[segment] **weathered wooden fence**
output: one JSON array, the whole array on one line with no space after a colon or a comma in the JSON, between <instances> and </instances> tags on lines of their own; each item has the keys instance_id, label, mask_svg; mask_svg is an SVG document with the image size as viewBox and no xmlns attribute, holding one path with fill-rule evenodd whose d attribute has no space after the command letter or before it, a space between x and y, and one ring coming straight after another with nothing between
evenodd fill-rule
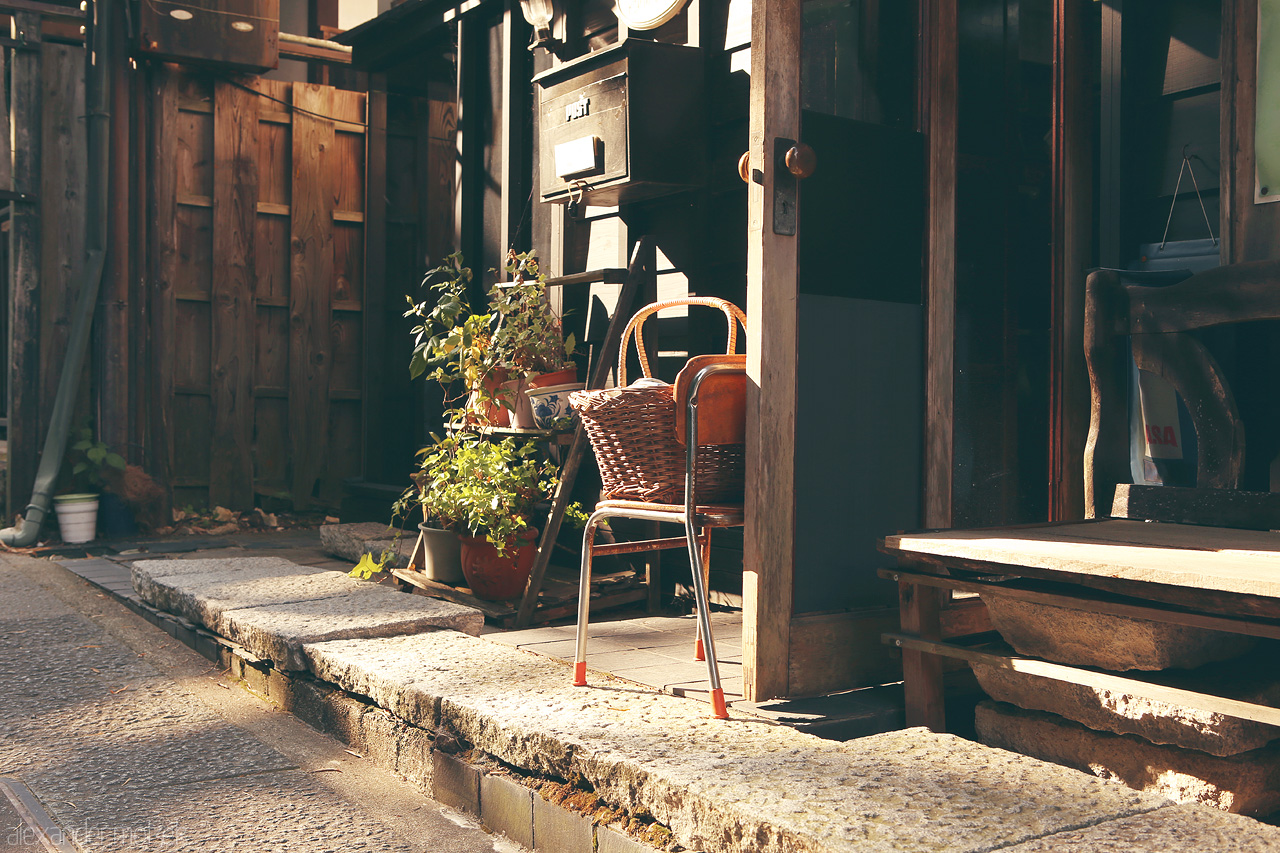
<instances>
[{"instance_id":1,"label":"weathered wooden fence","mask_svg":"<svg viewBox=\"0 0 1280 853\"><path fill-rule=\"evenodd\" d=\"M72 307L83 279L86 160L84 82L84 48L78 45L43 41L41 15L27 12L14 15L15 41L5 48L5 65L10 86L0 126L0 193L8 207L6 260L3 289L6 363L3 387L8 444L7 505L13 513L21 512L29 499L66 348ZM13 126L13 159L10 173L9 126ZM81 398L88 399L88 383L82 383ZM81 401L76 412L88 411L88 403Z\"/></svg>"},{"instance_id":2,"label":"weathered wooden fence","mask_svg":"<svg viewBox=\"0 0 1280 853\"><path fill-rule=\"evenodd\" d=\"M289 496L296 508L339 503L343 478L360 473L363 384L365 94L311 84L215 79L168 67L156 70L152 89L151 252L152 441L154 473L171 486L174 503L248 509L258 495Z\"/></svg>"}]
</instances>

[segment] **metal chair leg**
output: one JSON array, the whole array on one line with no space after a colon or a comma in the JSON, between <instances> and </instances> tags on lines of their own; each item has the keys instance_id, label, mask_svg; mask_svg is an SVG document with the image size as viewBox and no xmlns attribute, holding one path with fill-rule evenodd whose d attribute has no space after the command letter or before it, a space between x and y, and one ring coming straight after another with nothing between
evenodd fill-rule
<instances>
[{"instance_id":1,"label":"metal chair leg","mask_svg":"<svg viewBox=\"0 0 1280 853\"><path fill-rule=\"evenodd\" d=\"M596 527L600 518L606 516L604 512L598 510L590 516L584 529L578 605L578 617L573 686L587 686L585 661L590 598L592 552Z\"/></svg>"},{"instance_id":2,"label":"metal chair leg","mask_svg":"<svg viewBox=\"0 0 1280 853\"><path fill-rule=\"evenodd\" d=\"M698 537L699 544L702 552L703 580L706 589L709 590L710 531L707 527ZM694 661L699 662L705 661L705 650L703 637L699 628L695 644Z\"/></svg>"},{"instance_id":3,"label":"metal chair leg","mask_svg":"<svg viewBox=\"0 0 1280 853\"><path fill-rule=\"evenodd\" d=\"M709 606L706 585L704 580L701 549L694 528L692 514L687 514L685 520L686 536L689 552L698 613L699 633L704 642L709 676L711 702L713 707L713 716L720 719L728 719L728 714L723 690L719 677L718 664L709 616Z\"/></svg>"}]
</instances>

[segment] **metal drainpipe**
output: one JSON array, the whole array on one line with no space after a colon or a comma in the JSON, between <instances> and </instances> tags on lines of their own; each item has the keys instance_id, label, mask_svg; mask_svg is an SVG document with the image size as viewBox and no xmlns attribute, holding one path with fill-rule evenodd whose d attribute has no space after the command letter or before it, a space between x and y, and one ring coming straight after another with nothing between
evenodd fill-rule
<instances>
[{"instance_id":1,"label":"metal drainpipe","mask_svg":"<svg viewBox=\"0 0 1280 853\"><path fill-rule=\"evenodd\" d=\"M86 52L87 157L85 246L87 275L78 298L44 448L41 455L32 496L20 526L0 530L0 544L10 547L30 547L36 543L42 523L48 514L52 494L60 470L89 341L89 335L105 264L107 181L109 165L109 124L107 79L108 35L103 7L113 0L101 0L87 4L92 27L92 50Z\"/></svg>"}]
</instances>

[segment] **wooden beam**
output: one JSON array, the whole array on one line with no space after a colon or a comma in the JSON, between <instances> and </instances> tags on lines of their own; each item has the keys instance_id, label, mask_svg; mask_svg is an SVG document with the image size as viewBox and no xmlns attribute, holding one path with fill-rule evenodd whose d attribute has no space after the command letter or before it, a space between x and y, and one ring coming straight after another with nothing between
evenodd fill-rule
<instances>
[{"instance_id":1,"label":"wooden beam","mask_svg":"<svg viewBox=\"0 0 1280 853\"><path fill-rule=\"evenodd\" d=\"M388 96L385 87L385 75L376 75L367 96L367 123L366 146L364 288L365 311L363 317L364 329L363 386L366 392L366 401L362 408L362 477L369 482L381 482L392 475L383 447L386 426L378 411L378 401L383 399L386 375L389 368L386 341L390 284L387 280L387 131Z\"/></svg>"},{"instance_id":2,"label":"wooden beam","mask_svg":"<svg viewBox=\"0 0 1280 853\"><path fill-rule=\"evenodd\" d=\"M259 98L242 88L219 82L214 84L213 184L214 188L212 301L211 404L213 419L210 453L210 504L236 510L252 510L254 473L251 453L254 421L253 384L256 313L254 294L256 271L255 242L258 188L257 143Z\"/></svg>"},{"instance_id":3,"label":"wooden beam","mask_svg":"<svg viewBox=\"0 0 1280 853\"><path fill-rule=\"evenodd\" d=\"M1084 26L1084 8L1088 0L1054 0L1053 35L1052 202L1053 228L1052 232L1050 390L1050 519L1082 518L1085 511L1084 450L1089 430L1089 387L1084 358L1084 312L1085 268L1091 253L1093 175L1089 80L1093 78L1086 67L1090 37Z\"/></svg>"},{"instance_id":4,"label":"wooden beam","mask_svg":"<svg viewBox=\"0 0 1280 853\"><path fill-rule=\"evenodd\" d=\"M330 350L331 295L334 274L333 227L334 192L330 191L335 132L333 123L295 109L292 128L293 175L291 231L292 257L290 271L289 419L293 476L292 491L295 508L310 507L327 467L329 420L329 379L332 357ZM320 86L296 82L293 86L293 105L324 116L333 108Z\"/></svg>"},{"instance_id":5,"label":"wooden beam","mask_svg":"<svg viewBox=\"0 0 1280 853\"><path fill-rule=\"evenodd\" d=\"M40 209L34 200L40 185L42 142L42 107L41 50L13 52L10 63L14 148L13 191L30 196L32 201L11 201L9 228L9 370L7 414L8 463L7 506L16 513L24 509L33 489L40 442L40 324L41 234ZM19 38L39 47L41 39L39 15L25 10L15 15L14 26Z\"/></svg>"},{"instance_id":6,"label":"wooden beam","mask_svg":"<svg viewBox=\"0 0 1280 853\"><path fill-rule=\"evenodd\" d=\"M1082 686L1099 691L1107 691L1119 695L1129 695L1272 725L1280 725L1280 708L1212 695L1097 671L1084 669L1015 655L995 654L954 644L924 640L904 634L885 634L885 640L901 647L904 653L925 654L936 659L943 656L984 664L1029 675ZM910 725L910 705L908 705L908 725Z\"/></svg>"},{"instance_id":7,"label":"wooden beam","mask_svg":"<svg viewBox=\"0 0 1280 853\"><path fill-rule=\"evenodd\" d=\"M897 581L939 588L1009 598L1016 600L1083 611L1187 626L1214 631L1222 631L1280 640L1280 624L1253 619L1197 613L1180 608L1152 603L1135 603L1113 597L1101 597L1082 587L1064 595L1060 587L1029 580L962 580L952 576L942 576L921 572L885 569L879 575ZM991 630L989 623L980 630Z\"/></svg>"},{"instance_id":8,"label":"wooden beam","mask_svg":"<svg viewBox=\"0 0 1280 853\"><path fill-rule=\"evenodd\" d=\"M1126 205L1124 190L1127 182L1123 152L1125 115L1124 110L1124 78L1122 72L1123 13L1124 0L1111 0L1100 5L1101 25L1101 40L1099 158L1099 260L1102 267L1121 269L1125 260L1121 256L1121 236L1125 229L1123 222Z\"/></svg>"},{"instance_id":9,"label":"wooden beam","mask_svg":"<svg viewBox=\"0 0 1280 853\"><path fill-rule=\"evenodd\" d=\"M337 64L352 65L352 54L347 52L321 46L281 40L278 44L280 57L288 59L296 59L310 61L319 61Z\"/></svg>"},{"instance_id":10,"label":"wooden beam","mask_svg":"<svg viewBox=\"0 0 1280 853\"><path fill-rule=\"evenodd\" d=\"M926 139L926 196L925 393L924 524L929 527L945 527L951 525L954 458L954 386L955 352L957 139L958 129L958 48L956 0L920 0L922 73L919 120Z\"/></svg>"},{"instance_id":11,"label":"wooden beam","mask_svg":"<svg viewBox=\"0 0 1280 853\"><path fill-rule=\"evenodd\" d=\"M775 166L774 151L778 139L800 140L800 58L802 34L802 0L753 0L749 145L751 168L762 176L748 187L747 332L748 416L743 598L744 602L743 657L745 699L759 701L789 695L789 657L795 563L795 474L798 336L798 244L792 228L790 236L775 232L775 181L795 180Z\"/></svg>"},{"instance_id":12,"label":"wooden beam","mask_svg":"<svg viewBox=\"0 0 1280 853\"><path fill-rule=\"evenodd\" d=\"M527 147L526 118L531 110L526 28L519 5L515 0L508 0L503 15L502 42L503 47L502 66L503 127L500 145L502 153L501 204L502 208L500 245L504 251L510 247L519 253L528 246L529 223L524 213L530 195L525 162ZM523 225L524 239L519 235Z\"/></svg>"},{"instance_id":13,"label":"wooden beam","mask_svg":"<svg viewBox=\"0 0 1280 853\"><path fill-rule=\"evenodd\" d=\"M125 7L121 4L103 4L98 10L106 16L100 24L109 27L109 54L101 65L109 79L110 117L108 123L111 149L107 195L109 215L107 226L107 256L96 318L98 351L94 366L98 389L98 420L99 438L119 453L127 455L135 435L130 401L133 396L135 381L131 366L133 348L130 341L131 267L131 231L130 227L131 191L130 89Z\"/></svg>"},{"instance_id":14,"label":"wooden beam","mask_svg":"<svg viewBox=\"0 0 1280 853\"><path fill-rule=\"evenodd\" d=\"M907 726L924 726L936 732L945 731L945 694L941 658L912 647L904 647L902 663L904 686L905 720ZM942 597L939 589L904 581L899 583L899 597L901 629L904 633L925 641L938 642L941 638L940 606Z\"/></svg>"},{"instance_id":15,"label":"wooden beam","mask_svg":"<svg viewBox=\"0 0 1280 853\"><path fill-rule=\"evenodd\" d=\"M0 0L0 12L14 12L33 16L37 20L41 17L65 20L82 21L85 17L85 12L77 6L65 6L51 3L37 2L37 0Z\"/></svg>"}]
</instances>

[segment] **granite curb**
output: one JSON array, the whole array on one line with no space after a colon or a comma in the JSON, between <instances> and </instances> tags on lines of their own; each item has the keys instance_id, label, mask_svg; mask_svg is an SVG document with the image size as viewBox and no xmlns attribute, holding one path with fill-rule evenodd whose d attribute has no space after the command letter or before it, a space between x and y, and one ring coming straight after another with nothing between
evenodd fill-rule
<instances>
[{"instance_id":1,"label":"granite curb","mask_svg":"<svg viewBox=\"0 0 1280 853\"><path fill-rule=\"evenodd\" d=\"M592 675L593 689L573 688L566 665L448 629L386 638L334 639L300 645L311 674L279 671L255 652L201 628L173 622L254 690L415 781L438 798L456 796L459 807L498 819L495 809L523 814L523 794L489 777L488 763L536 776L573 780L613 808L651 817L670 829L679 844L708 853L927 850L972 853L1002 849L1053 849L1052 841L1081 834L1105 839L1107 826L1140 826L1129 852L1168 850L1156 842L1160 814L1173 807L1168 800L1093 778L1073 770L927 730L913 728L840 744L737 713L728 722L709 719L704 705L650 691L630 683ZM531 794L530 831L535 848L574 853L634 849L635 840ZM1260 849L1280 849L1280 829L1246 821ZM480 759L479 766L438 749L440 736ZM1222 832L1218 813L1210 812L1203 825ZM1198 849L1192 821L1185 849Z\"/></svg>"}]
</instances>

